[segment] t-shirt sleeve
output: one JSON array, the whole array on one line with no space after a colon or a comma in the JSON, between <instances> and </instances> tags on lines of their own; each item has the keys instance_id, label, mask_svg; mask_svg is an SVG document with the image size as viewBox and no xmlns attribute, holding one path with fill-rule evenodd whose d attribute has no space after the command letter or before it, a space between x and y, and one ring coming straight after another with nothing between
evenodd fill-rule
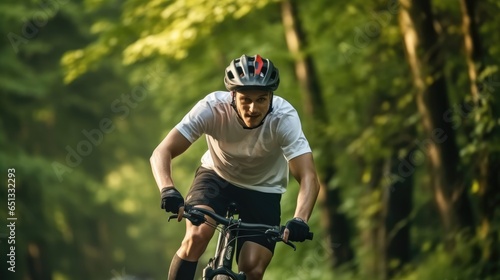
<instances>
[{"instance_id":1,"label":"t-shirt sleeve","mask_svg":"<svg viewBox=\"0 0 500 280\"><path fill-rule=\"evenodd\" d=\"M289 161L294 158L303 154L312 152L307 140L302 130L300 120L296 111L292 112L288 113L281 118L277 129L279 137L279 141L283 154L287 161Z\"/></svg>"},{"instance_id":2,"label":"t-shirt sleeve","mask_svg":"<svg viewBox=\"0 0 500 280\"><path fill-rule=\"evenodd\" d=\"M211 128L211 124L213 123L214 115L213 111L211 107L206 100L201 100L191 109L175 127L186 139L192 143L196 141L201 135L208 132Z\"/></svg>"}]
</instances>

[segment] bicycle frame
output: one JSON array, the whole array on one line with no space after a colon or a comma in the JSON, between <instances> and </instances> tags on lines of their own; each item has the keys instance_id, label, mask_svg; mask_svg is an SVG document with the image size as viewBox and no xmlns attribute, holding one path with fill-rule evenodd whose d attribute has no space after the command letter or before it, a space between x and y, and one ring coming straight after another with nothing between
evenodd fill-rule
<instances>
[{"instance_id":1,"label":"bicycle frame","mask_svg":"<svg viewBox=\"0 0 500 280\"><path fill-rule=\"evenodd\" d=\"M203 269L202 280L211 280L215 278L220 279L246 280L246 275L242 272L236 274L232 269L233 260L239 231L230 229L232 225L236 225L238 223L234 220L234 216L236 213L236 206L232 203L228 208L226 218L232 221L228 226L223 226L222 230L219 233L216 249L214 257L210 259L208 265ZM215 277L221 275L232 277L230 278Z\"/></svg>"}]
</instances>

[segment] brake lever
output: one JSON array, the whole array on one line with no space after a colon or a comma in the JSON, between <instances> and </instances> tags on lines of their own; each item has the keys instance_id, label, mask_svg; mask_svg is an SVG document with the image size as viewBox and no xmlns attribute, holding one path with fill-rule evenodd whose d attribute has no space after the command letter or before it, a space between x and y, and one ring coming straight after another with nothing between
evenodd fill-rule
<instances>
[{"instance_id":1,"label":"brake lever","mask_svg":"<svg viewBox=\"0 0 500 280\"><path fill-rule=\"evenodd\" d=\"M168 221L169 223L171 219L177 219L178 221L178 216L180 215L177 214L175 214L168 217Z\"/></svg>"},{"instance_id":2,"label":"brake lever","mask_svg":"<svg viewBox=\"0 0 500 280\"><path fill-rule=\"evenodd\" d=\"M294 251L296 251L296 247L292 242L288 241L285 242L283 239L282 242L291 247L291 249L292 247Z\"/></svg>"},{"instance_id":3,"label":"brake lever","mask_svg":"<svg viewBox=\"0 0 500 280\"><path fill-rule=\"evenodd\" d=\"M283 239L281 234L282 230L277 231L279 232L272 231L275 234L278 234L274 236L269 239L276 241L274 242L282 242L291 247L295 252L296 250L296 246L290 241L289 240L285 242ZM269 234L271 231L272 230L268 230L267 229L266 234Z\"/></svg>"}]
</instances>

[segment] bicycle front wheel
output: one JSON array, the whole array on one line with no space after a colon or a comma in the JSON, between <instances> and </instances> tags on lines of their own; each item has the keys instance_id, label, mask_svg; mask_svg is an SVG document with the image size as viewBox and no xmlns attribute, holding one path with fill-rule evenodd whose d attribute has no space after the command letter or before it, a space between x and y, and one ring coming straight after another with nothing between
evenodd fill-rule
<instances>
[{"instance_id":1,"label":"bicycle front wheel","mask_svg":"<svg viewBox=\"0 0 500 280\"><path fill-rule=\"evenodd\" d=\"M237 273L237 278L231 277L232 276L222 275L218 275L214 276L213 280L246 280L246 277L241 271L238 275Z\"/></svg>"}]
</instances>

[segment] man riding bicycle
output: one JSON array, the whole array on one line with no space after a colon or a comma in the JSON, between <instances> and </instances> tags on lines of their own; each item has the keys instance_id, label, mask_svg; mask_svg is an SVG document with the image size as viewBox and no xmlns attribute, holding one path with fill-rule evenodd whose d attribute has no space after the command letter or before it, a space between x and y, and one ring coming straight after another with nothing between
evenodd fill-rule
<instances>
[{"instance_id":1,"label":"man riding bicycle","mask_svg":"<svg viewBox=\"0 0 500 280\"><path fill-rule=\"evenodd\" d=\"M295 109L284 99L273 94L280 84L279 72L272 62L258 55L252 56L244 55L232 61L226 69L224 81L227 91L217 91L209 94L197 103L183 119L169 133L153 152L150 160L154 177L161 192L161 208L168 212L177 213L184 202L182 195L176 190L172 177L171 160L186 151L194 141L205 134L209 150L201 158L201 166L197 169L194 181L186 197L185 205L203 207L224 215L229 202L236 202L238 206L239 216L244 222L279 225L281 216L280 205L281 197L287 188L289 171L300 185L294 217L287 222L283 240L304 242L309 232L308 221L317 198L319 185L309 144L302 131L299 117ZM198 260L204 252L215 230L206 224L195 226L186 220L186 234L178 250L171 263L168 279L186 280L194 278ZM264 273L272 258L275 245L264 236L241 237L238 241L236 256L239 270L244 272L250 280L263 278Z\"/></svg>"}]
</instances>

